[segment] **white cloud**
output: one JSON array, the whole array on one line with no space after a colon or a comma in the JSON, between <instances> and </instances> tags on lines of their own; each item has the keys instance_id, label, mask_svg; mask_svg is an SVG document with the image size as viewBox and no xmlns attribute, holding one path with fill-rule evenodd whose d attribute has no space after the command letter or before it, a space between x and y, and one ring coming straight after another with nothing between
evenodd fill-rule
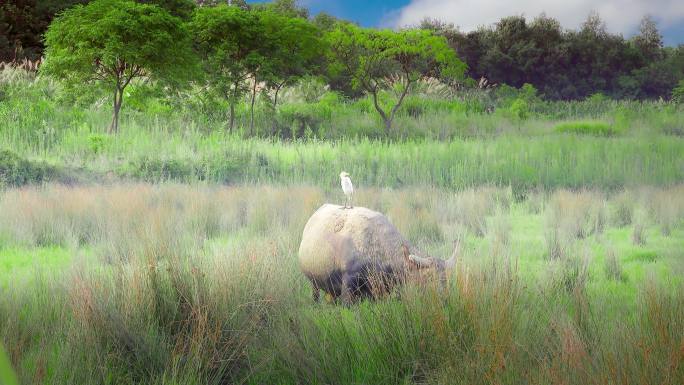
<instances>
[{"instance_id":1,"label":"white cloud","mask_svg":"<svg viewBox=\"0 0 684 385\"><path fill-rule=\"evenodd\" d=\"M636 31L642 17L649 13L659 24L659 28L662 29L684 20L684 0L607 0L603 1L581 0L465 0L412 0L409 4L385 21L389 26L398 27L418 24L425 16L453 23L465 31L473 30L482 25L491 25L506 16L523 15L528 18L533 18L542 13L559 20L564 28L578 28L591 11L597 11L605 22L609 31L628 35Z\"/></svg>"}]
</instances>

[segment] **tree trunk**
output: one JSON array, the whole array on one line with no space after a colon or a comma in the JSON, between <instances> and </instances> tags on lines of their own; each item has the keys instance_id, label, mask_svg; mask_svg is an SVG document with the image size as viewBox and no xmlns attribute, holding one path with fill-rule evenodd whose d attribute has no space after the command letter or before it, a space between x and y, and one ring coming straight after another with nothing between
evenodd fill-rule
<instances>
[{"instance_id":1,"label":"tree trunk","mask_svg":"<svg viewBox=\"0 0 684 385\"><path fill-rule=\"evenodd\" d=\"M385 128L386 133L388 133L391 131L392 125L392 118L384 118Z\"/></svg>"},{"instance_id":2,"label":"tree trunk","mask_svg":"<svg viewBox=\"0 0 684 385\"><path fill-rule=\"evenodd\" d=\"M230 106L229 118L228 131L232 132L234 126L235 112L235 100L231 97Z\"/></svg>"},{"instance_id":3,"label":"tree trunk","mask_svg":"<svg viewBox=\"0 0 684 385\"><path fill-rule=\"evenodd\" d=\"M123 90L117 86L114 94L113 109L113 114L112 121L109 128L108 133L117 133L119 128L119 114L122 103L123 95Z\"/></svg>"},{"instance_id":4,"label":"tree trunk","mask_svg":"<svg viewBox=\"0 0 684 385\"><path fill-rule=\"evenodd\" d=\"M285 85L287 81L286 80L281 83L275 88L275 92L273 106L274 111L278 110L277 109L278 98L279 92Z\"/></svg>"},{"instance_id":5,"label":"tree trunk","mask_svg":"<svg viewBox=\"0 0 684 385\"><path fill-rule=\"evenodd\" d=\"M278 95L279 91L283 85L282 84L276 88L274 97L274 101L273 108L274 106L274 111L277 110Z\"/></svg>"},{"instance_id":6,"label":"tree trunk","mask_svg":"<svg viewBox=\"0 0 684 385\"><path fill-rule=\"evenodd\" d=\"M253 134L254 126L254 108L256 96L257 79L255 75L253 85L251 98L250 113L250 134Z\"/></svg>"},{"instance_id":7,"label":"tree trunk","mask_svg":"<svg viewBox=\"0 0 684 385\"><path fill-rule=\"evenodd\" d=\"M233 85L233 89L232 94L230 98L230 113L229 124L228 128L229 132L232 132L234 127L235 115L235 105L237 101L237 98L239 83L237 80Z\"/></svg>"},{"instance_id":8,"label":"tree trunk","mask_svg":"<svg viewBox=\"0 0 684 385\"><path fill-rule=\"evenodd\" d=\"M376 111L379 113L385 124L385 129L387 134L391 129L392 117L388 117L386 113L379 104L377 96L377 91L373 90L371 93Z\"/></svg>"}]
</instances>

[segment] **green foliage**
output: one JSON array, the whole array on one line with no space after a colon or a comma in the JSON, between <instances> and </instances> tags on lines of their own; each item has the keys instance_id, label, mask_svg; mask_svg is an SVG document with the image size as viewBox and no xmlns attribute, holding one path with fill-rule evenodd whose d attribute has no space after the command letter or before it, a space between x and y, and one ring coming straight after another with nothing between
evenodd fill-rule
<instances>
[{"instance_id":1,"label":"green foliage","mask_svg":"<svg viewBox=\"0 0 684 385\"><path fill-rule=\"evenodd\" d=\"M44 162L31 161L23 158L17 154L9 150L0 150L0 187L17 186L39 183L50 179L57 175L57 169Z\"/></svg>"},{"instance_id":2,"label":"green foliage","mask_svg":"<svg viewBox=\"0 0 684 385\"><path fill-rule=\"evenodd\" d=\"M364 29L350 24L337 25L336 29L326 34L326 39L329 46L329 72L332 77L348 77L353 88L362 90L372 95L374 107L384 121L386 131L390 131L392 122L405 97L418 80L428 77L439 77L447 79L459 79L465 70L465 64L459 60L444 38L423 30L406 30L400 31ZM388 106L381 106L380 91L398 90L396 99Z\"/></svg>"},{"instance_id":3,"label":"green foliage","mask_svg":"<svg viewBox=\"0 0 684 385\"><path fill-rule=\"evenodd\" d=\"M528 102L534 102L539 100L538 95L538 91L532 84L526 83L521 87L519 94L519 97Z\"/></svg>"},{"instance_id":4,"label":"green foliage","mask_svg":"<svg viewBox=\"0 0 684 385\"><path fill-rule=\"evenodd\" d=\"M600 92L598 92L593 94L586 98L587 101L592 104L600 104L604 103L610 99L604 94Z\"/></svg>"},{"instance_id":5,"label":"green foliage","mask_svg":"<svg viewBox=\"0 0 684 385\"><path fill-rule=\"evenodd\" d=\"M428 20L420 27L434 31L447 38L458 54L468 65L468 75L476 80L484 77L491 83L504 84L517 88L527 83L534 85L545 98L557 100L582 99L598 92L617 98L667 98L678 80L684 78L684 49L680 47L662 47L662 38L652 20L645 19L640 33L629 40L620 35L609 33L599 15L591 14L579 30L563 29L558 20L542 15L530 21L521 16L504 17L492 26L469 32L462 32L451 25Z\"/></svg>"},{"instance_id":6,"label":"green foliage","mask_svg":"<svg viewBox=\"0 0 684 385\"><path fill-rule=\"evenodd\" d=\"M275 0L267 2L259 3L253 5L256 10L260 11L264 10L270 12L279 14L289 18L309 19L309 9L299 6L299 5L297 0Z\"/></svg>"},{"instance_id":7,"label":"green foliage","mask_svg":"<svg viewBox=\"0 0 684 385\"><path fill-rule=\"evenodd\" d=\"M509 108L510 112L519 125L524 121L528 119L529 115L529 106L525 99L517 98L513 102Z\"/></svg>"},{"instance_id":8,"label":"green foliage","mask_svg":"<svg viewBox=\"0 0 684 385\"><path fill-rule=\"evenodd\" d=\"M5 70L0 77L9 97L0 104L0 146L31 159L43 159L88 181L111 172L136 179L151 180L171 178L182 181L244 181L265 180L280 183L302 182L326 186L329 169L364 169L362 184L369 186L393 186L431 184L447 187L475 186L481 183L512 186L517 191L556 187L576 188L588 184L608 190L641 183L657 185L675 183L682 178L682 139L676 136L665 136L684 124L680 108L668 102L608 101L599 106L583 101L530 103L530 118L519 126L522 137L517 134L517 123L498 100L494 104L501 113L485 113L476 103L439 96L419 85L396 117L394 132L385 133L370 96L357 100L349 100L328 89L324 83L308 78L282 91L281 111L274 113L267 99L259 95L256 106L255 131L252 135L244 129L232 134L222 132L228 103L212 90L200 86L177 93L166 93L152 82L134 82L127 100L133 101L122 116L127 125L118 136L108 136L103 146L90 142L90 135L103 135L102 124L108 117L108 105L98 98L75 106L61 95L65 91L47 76L25 76L17 70ZM620 137L594 137L557 135L554 126L559 121L609 121ZM239 128L249 124L249 102L242 100L235 110ZM222 162L244 168L238 173L220 167ZM185 166L151 164L153 160L169 163L189 163ZM383 92L378 96L392 98L392 92ZM277 137L296 141L281 143ZM137 162L144 157L151 158L150 162Z\"/></svg>"},{"instance_id":9,"label":"green foliage","mask_svg":"<svg viewBox=\"0 0 684 385\"><path fill-rule=\"evenodd\" d=\"M106 147L108 140L108 136L100 134L92 134L88 136L88 143L90 150L93 154L97 154L101 152Z\"/></svg>"},{"instance_id":10,"label":"green foliage","mask_svg":"<svg viewBox=\"0 0 684 385\"><path fill-rule=\"evenodd\" d=\"M677 86L673 90L671 95L672 99L675 103L683 103L684 105L684 79L680 80Z\"/></svg>"},{"instance_id":11,"label":"green foliage","mask_svg":"<svg viewBox=\"0 0 684 385\"><path fill-rule=\"evenodd\" d=\"M620 133L613 126L608 123L600 121L572 121L570 122L563 122L556 125L554 130L560 133L568 133L584 135L603 136L613 136Z\"/></svg>"},{"instance_id":12,"label":"green foliage","mask_svg":"<svg viewBox=\"0 0 684 385\"><path fill-rule=\"evenodd\" d=\"M175 84L181 84L193 76L194 58L191 52L189 36L181 20L155 5L140 4L129 0L96 0L85 6L77 6L66 11L53 22L46 33L46 63L41 67L41 71L72 83L102 82L114 95L114 113L110 130L117 131L119 110L123 101L124 91L134 78L144 77Z\"/></svg>"},{"instance_id":13,"label":"green foliage","mask_svg":"<svg viewBox=\"0 0 684 385\"><path fill-rule=\"evenodd\" d=\"M151 4L156 5L168 11L172 15L180 18L184 20L188 20L192 15L193 12L196 7L195 1L191 0L134 0L143 4Z\"/></svg>"},{"instance_id":14,"label":"green foliage","mask_svg":"<svg viewBox=\"0 0 684 385\"><path fill-rule=\"evenodd\" d=\"M240 97L246 93L245 81L255 72L259 70L267 61L264 43L268 40L257 14L248 11L241 8L223 4L215 7L202 7L197 9L190 24L190 28L194 41L195 48L203 59L207 84L230 102L231 109L229 127L233 128L235 116L235 105Z\"/></svg>"},{"instance_id":15,"label":"green foliage","mask_svg":"<svg viewBox=\"0 0 684 385\"><path fill-rule=\"evenodd\" d=\"M266 59L257 76L266 81L269 87L274 93L273 103L277 108L277 95L281 88L287 84L291 84L299 78L317 73L325 52L323 43L319 37L319 29L304 19L296 17L286 17L274 12L266 11L259 14L261 24L264 29L265 42L263 41Z\"/></svg>"}]
</instances>

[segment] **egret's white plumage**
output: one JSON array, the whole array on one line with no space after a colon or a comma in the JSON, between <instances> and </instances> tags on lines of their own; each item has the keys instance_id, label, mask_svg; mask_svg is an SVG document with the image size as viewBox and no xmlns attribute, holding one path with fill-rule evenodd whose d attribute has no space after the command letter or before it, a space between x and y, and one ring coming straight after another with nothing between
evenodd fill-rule
<instances>
[{"instance_id":1,"label":"egret's white plumage","mask_svg":"<svg viewBox=\"0 0 684 385\"><path fill-rule=\"evenodd\" d=\"M354 190L353 185L349 175L347 172L340 172L340 180L342 189L345 195L345 208L347 208L347 201L351 206ZM353 206L350 207L353 208Z\"/></svg>"}]
</instances>

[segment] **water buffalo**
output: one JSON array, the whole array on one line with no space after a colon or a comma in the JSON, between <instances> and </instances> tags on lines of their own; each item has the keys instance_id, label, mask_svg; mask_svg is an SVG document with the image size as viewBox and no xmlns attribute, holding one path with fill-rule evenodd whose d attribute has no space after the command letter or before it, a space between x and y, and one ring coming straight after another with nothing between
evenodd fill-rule
<instances>
[{"instance_id":1,"label":"water buffalo","mask_svg":"<svg viewBox=\"0 0 684 385\"><path fill-rule=\"evenodd\" d=\"M299 250L299 261L301 270L312 284L314 301L319 301L319 290L323 290L335 299L340 298L347 304L363 297L375 298L379 295L388 293L394 286L403 282L408 278L436 274L443 279L446 275L446 271L455 265L458 249L457 244L450 260L443 260L430 257L413 248L384 214L362 207L344 210L340 205L324 204L313 214L305 225Z\"/></svg>"}]
</instances>

